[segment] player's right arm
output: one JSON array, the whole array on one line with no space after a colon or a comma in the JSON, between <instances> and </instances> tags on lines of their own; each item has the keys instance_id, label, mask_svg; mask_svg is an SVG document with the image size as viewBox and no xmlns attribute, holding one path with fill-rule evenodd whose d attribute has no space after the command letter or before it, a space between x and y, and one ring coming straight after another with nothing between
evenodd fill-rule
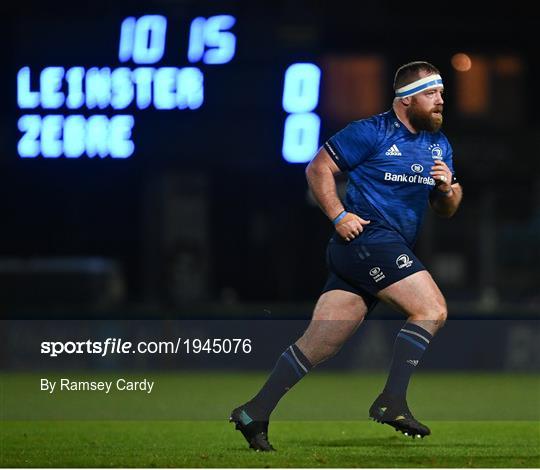
<instances>
[{"instance_id":1,"label":"player's right arm","mask_svg":"<svg viewBox=\"0 0 540 470\"><path fill-rule=\"evenodd\" d=\"M306 175L309 186L317 202L324 213L332 222L343 213L345 209L338 195L335 175L341 172L339 168L323 146L306 168ZM363 225L369 224L370 220L365 220L352 213L346 213L335 225L335 229L342 238L349 241L358 236L363 230Z\"/></svg>"}]
</instances>

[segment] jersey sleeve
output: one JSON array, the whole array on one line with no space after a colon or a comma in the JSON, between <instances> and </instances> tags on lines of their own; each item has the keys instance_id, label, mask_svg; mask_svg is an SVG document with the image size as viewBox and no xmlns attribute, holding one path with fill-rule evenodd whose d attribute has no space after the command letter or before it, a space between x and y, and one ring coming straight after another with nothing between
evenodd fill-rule
<instances>
[{"instance_id":1,"label":"jersey sleeve","mask_svg":"<svg viewBox=\"0 0 540 470\"><path fill-rule=\"evenodd\" d=\"M351 170L363 162L372 154L376 147L377 139L377 122L373 119L368 119L353 122L330 138L323 146L337 165L343 171L347 171Z\"/></svg>"}]
</instances>

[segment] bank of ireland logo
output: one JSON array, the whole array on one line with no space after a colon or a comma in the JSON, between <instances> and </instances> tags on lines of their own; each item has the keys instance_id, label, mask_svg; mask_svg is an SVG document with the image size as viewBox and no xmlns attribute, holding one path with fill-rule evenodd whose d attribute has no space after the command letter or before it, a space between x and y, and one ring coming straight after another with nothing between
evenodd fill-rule
<instances>
[{"instance_id":1,"label":"bank of ireland logo","mask_svg":"<svg viewBox=\"0 0 540 470\"><path fill-rule=\"evenodd\" d=\"M410 267L413 263L413 260L410 260L409 256L406 254L402 254L397 257L396 261L396 265L397 265L399 269L406 268Z\"/></svg>"},{"instance_id":2,"label":"bank of ireland logo","mask_svg":"<svg viewBox=\"0 0 540 470\"><path fill-rule=\"evenodd\" d=\"M381 271L380 267L373 267L369 272L370 276L372 277L375 282L379 282L381 280L385 278L385 276L383 272Z\"/></svg>"},{"instance_id":3,"label":"bank of ireland logo","mask_svg":"<svg viewBox=\"0 0 540 470\"><path fill-rule=\"evenodd\" d=\"M414 164L411 166L411 170L416 173L422 173L424 169L422 165L418 164Z\"/></svg>"},{"instance_id":4,"label":"bank of ireland logo","mask_svg":"<svg viewBox=\"0 0 540 470\"><path fill-rule=\"evenodd\" d=\"M433 160L442 160L443 158L443 153L442 148L438 145L440 144L433 144L429 146L429 149Z\"/></svg>"}]
</instances>

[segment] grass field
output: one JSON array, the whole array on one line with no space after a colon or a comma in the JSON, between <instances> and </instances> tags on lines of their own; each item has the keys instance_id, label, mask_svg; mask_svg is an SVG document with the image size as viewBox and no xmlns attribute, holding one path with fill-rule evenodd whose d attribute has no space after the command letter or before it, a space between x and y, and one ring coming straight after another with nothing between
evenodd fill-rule
<instances>
[{"instance_id":1,"label":"grass field","mask_svg":"<svg viewBox=\"0 0 540 470\"><path fill-rule=\"evenodd\" d=\"M305 379L282 400L270 428L271 441L279 452L260 454L248 450L245 441L227 420L229 410L254 394L264 374L218 373L145 374L156 381L155 391L150 395L130 393L68 392L52 395L38 391L40 377L55 377L50 374L2 374L2 385L0 445L2 467L467 467L540 467L540 377L531 375L451 374L417 374L411 386L409 404L416 415L432 428L433 435L421 440L408 439L390 428L367 420L367 409L384 381L382 374L343 374L318 371ZM118 374L93 374L93 380L118 377ZM77 374L61 375L80 378Z\"/></svg>"}]
</instances>

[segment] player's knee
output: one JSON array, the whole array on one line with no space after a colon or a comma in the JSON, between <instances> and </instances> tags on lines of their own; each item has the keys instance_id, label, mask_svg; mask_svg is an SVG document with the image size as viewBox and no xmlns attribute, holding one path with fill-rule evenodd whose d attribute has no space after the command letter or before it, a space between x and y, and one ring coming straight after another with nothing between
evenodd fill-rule
<instances>
[{"instance_id":1,"label":"player's knee","mask_svg":"<svg viewBox=\"0 0 540 470\"><path fill-rule=\"evenodd\" d=\"M423 323L426 330L435 332L444 326L447 318L447 309L446 304L443 302L431 306L416 314L410 318L418 322Z\"/></svg>"},{"instance_id":2,"label":"player's knee","mask_svg":"<svg viewBox=\"0 0 540 470\"><path fill-rule=\"evenodd\" d=\"M443 305L435 311L434 319L436 327L437 330L443 327L446 321L447 317L447 309L445 305Z\"/></svg>"},{"instance_id":3,"label":"player's knee","mask_svg":"<svg viewBox=\"0 0 540 470\"><path fill-rule=\"evenodd\" d=\"M447 317L447 308L445 303L440 303L431 310L430 315L430 319L434 324L434 330L438 330L443 327L446 321Z\"/></svg>"}]
</instances>

